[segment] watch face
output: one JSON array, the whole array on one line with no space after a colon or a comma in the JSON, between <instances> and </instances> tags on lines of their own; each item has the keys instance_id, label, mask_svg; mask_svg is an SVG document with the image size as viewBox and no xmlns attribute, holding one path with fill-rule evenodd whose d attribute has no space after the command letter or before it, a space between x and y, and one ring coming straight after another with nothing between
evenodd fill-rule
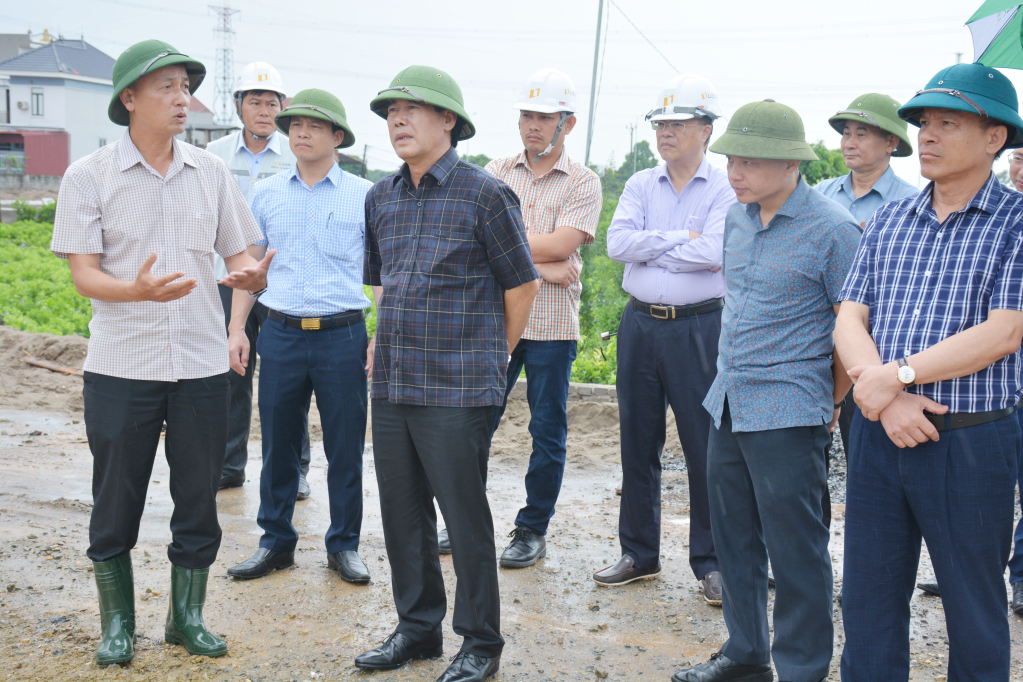
<instances>
[{"instance_id":1,"label":"watch face","mask_svg":"<svg viewBox=\"0 0 1023 682\"><path fill-rule=\"evenodd\" d=\"M915 372L913 368L908 366L903 366L898 369L898 379L905 384L911 384L915 379Z\"/></svg>"}]
</instances>

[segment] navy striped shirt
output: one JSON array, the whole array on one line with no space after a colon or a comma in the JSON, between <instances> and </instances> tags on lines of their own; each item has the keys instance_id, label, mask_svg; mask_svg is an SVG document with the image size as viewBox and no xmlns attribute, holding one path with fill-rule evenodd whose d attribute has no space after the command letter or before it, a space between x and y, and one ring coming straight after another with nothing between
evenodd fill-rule
<instances>
[{"instance_id":1,"label":"navy striped shirt","mask_svg":"<svg viewBox=\"0 0 1023 682\"><path fill-rule=\"evenodd\" d=\"M884 364L925 350L945 339L985 321L992 309L1023 310L1023 194L1003 187L993 174L963 210L952 213L939 225L931 200L933 182L916 196L885 204L867 224L841 298L869 306L872 336ZM972 375L913 387L907 390L948 406L951 413L988 411L1010 407L1020 400L1020 352L1016 351Z\"/></svg>"}]
</instances>

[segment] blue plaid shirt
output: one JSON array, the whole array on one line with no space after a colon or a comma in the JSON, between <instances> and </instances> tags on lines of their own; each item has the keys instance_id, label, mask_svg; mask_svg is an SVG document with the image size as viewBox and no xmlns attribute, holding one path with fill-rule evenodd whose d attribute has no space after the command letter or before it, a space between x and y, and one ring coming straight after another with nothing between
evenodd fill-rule
<instances>
[{"instance_id":1,"label":"blue plaid shirt","mask_svg":"<svg viewBox=\"0 0 1023 682\"><path fill-rule=\"evenodd\" d=\"M372 183L345 172L334 164L325 178L310 188L299 176L297 167L262 180L253 187L250 203L252 211L263 233L263 239L256 243L277 250L267 276L267 290L259 299L267 307L295 317L319 317L371 306L362 287L363 247L365 229L364 202Z\"/></svg>"},{"instance_id":2,"label":"blue plaid shirt","mask_svg":"<svg viewBox=\"0 0 1023 682\"><path fill-rule=\"evenodd\" d=\"M1004 188L993 174L963 210L953 213L940 225L931 202L932 182L918 196L887 204L874 215L863 234L854 264L842 292L842 299L869 306L872 335L883 363L921 352L949 337L984 322L992 309L1023 310L1023 194ZM951 413L991 411L1012 406L1020 399L1020 351L1015 352L972 375L913 387L908 390L948 406Z\"/></svg>"},{"instance_id":3,"label":"blue plaid shirt","mask_svg":"<svg viewBox=\"0 0 1023 682\"><path fill-rule=\"evenodd\" d=\"M534 267L518 200L513 191L504 183L471 164L459 160L452 148L421 178L418 189L413 185L407 165L374 185L365 202L366 229L364 283L384 288L378 307L375 355L371 380L371 398L405 404L456 407L500 405L504 399L508 355L503 299L504 291L540 278Z\"/></svg>"}]
</instances>

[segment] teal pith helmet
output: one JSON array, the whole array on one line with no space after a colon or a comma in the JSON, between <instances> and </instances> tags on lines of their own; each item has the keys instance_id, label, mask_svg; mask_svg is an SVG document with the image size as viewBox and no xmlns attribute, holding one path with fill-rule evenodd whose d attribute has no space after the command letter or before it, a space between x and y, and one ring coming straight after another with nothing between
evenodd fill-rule
<instances>
[{"instance_id":1,"label":"teal pith helmet","mask_svg":"<svg viewBox=\"0 0 1023 682\"><path fill-rule=\"evenodd\" d=\"M927 86L900 108L897 115L918 127L923 108L936 108L963 111L989 117L1006 125L1009 131L1006 147L1013 148L1023 146L1023 121L1018 112L1018 100L1016 91L1009 79L995 69L979 64L959 64L942 69L928 82Z\"/></svg>"},{"instance_id":2,"label":"teal pith helmet","mask_svg":"<svg viewBox=\"0 0 1023 682\"><path fill-rule=\"evenodd\" d=\"M730 119L725 133L709 147L709 151L725 155L746 158L782 160L817 161L818 157L806 141L803 123L795 109L768 99L747 104L739 108Z\"/></svg>"},{"instance_id":3,"label":"teal pith helmet","mask_svg":"<svg viewBox=\"0 0 1023 682\"><path fill-rule=\"evenodd\" d=\"M369 105L377 115L387 119L387 103L396 99L401 99L430 104L455 113L459 120L456 126L458 140L469 139L475 135L475 128L465 111L461 89L453 78L443 71L427 66L410 66L399 73L391 82L389 87L379 92Z\"/></svg>"},{"instance_id":4,"label":"teal pith helmet","mask_svg":"<svg viewBox=\"0 0 1023 682\"><path fill-rule=\"evenodd\" d=\"M112 78L114 90L108 109L108 117L113 123L125 126L129 125L129 113L120 100L120 94L142 76L167 66L180 65L184 67L188 75L190 91L193 95L202 82L206 74L206 68L202 63L179 52L168 43L153 39L137 43L125 49L117 59L113 68Z\"/></svg>"},{"instance_id":5,"label":"teal pith helmet","mask_svg":"<svg viewBox=\"0 0 1023 682\"><path fill-rule=\"evenodd\" d=\"M317 89L306 89L296 94L287 107L276 115L275 120L278 129L287 136L289 129L291 116L304 116L324 120L340 127L344 132L344 140L335 148L346 148L352 146L355 142L355 137L347 121L345 108L338 98L325 90Z\"/></svg>"},{"instance_id":6,"label":"teal pith helmet","mask_svg":"<svg viewBox=\"0 0 1023 682\"><path fill-rule=\"evenodd\" d=\"M898 117L899 102L889 96L878 93L868 93L856 98L846 109L838 112L829 119L829 124L842 135L847 121L865 123L881 129L885 133L895 135L900 141L892 155L896 157L904 157L911 156L913 152L909 136L907 123Z\"/></svg>"}]
</instances>

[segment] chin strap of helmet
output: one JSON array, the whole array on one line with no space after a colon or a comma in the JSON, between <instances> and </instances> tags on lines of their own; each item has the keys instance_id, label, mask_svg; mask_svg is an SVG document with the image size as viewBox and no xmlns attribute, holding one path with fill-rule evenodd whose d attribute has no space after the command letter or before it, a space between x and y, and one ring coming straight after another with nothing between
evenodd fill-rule
<instances>
[{"instance_id":1,"label":"chin strap of helmet","mask_svg":"<svg viewBox=\"0 0 1023 682\"><path fill-rule=\"evenodd\" d=\"M534 163L538 162L540 158L549 154L552 152L559 137L568 118L573 115L573 112L562 111L560 119L551 142L545 150L537 154L534 159Z\"/></svg>"},{"instance_id":2,"label":"chin strap of helmet","mask_svg":"<svg viewBox=\"0 0 1023 682\"><path fill-rule=\"evenodd\" d=\"M245 124L241 111L241 105L245 92L235 93L235 98L236 110L239 118L242 122L242 127L245 133L248 133L253 139L258 141L267 140L272 136L275 131L271 131L270 134L263 136L258 135L249 130ZM278 93L277 94L279 101L283 102L283 97Z\"/></svg>"}]
</instances>

